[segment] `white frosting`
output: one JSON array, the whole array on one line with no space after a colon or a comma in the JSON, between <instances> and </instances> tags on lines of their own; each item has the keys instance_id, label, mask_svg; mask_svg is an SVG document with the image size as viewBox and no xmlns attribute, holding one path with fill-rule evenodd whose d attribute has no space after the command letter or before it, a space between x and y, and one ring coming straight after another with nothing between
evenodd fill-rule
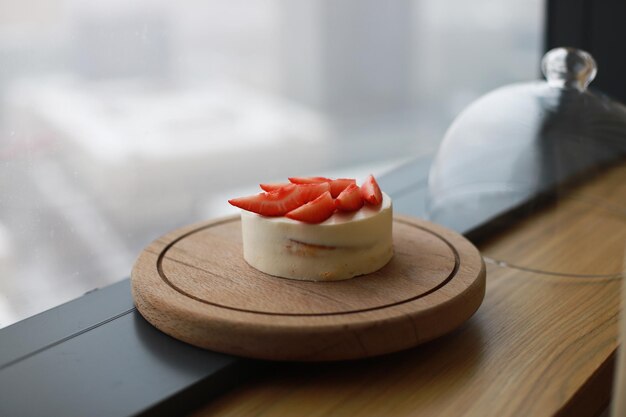
<instances>
[{"instance_id":1,"label":"white frosting","mask_svg":"<svg viewBox=\"0 0 626 417\"><path fill-rule=\"evenodd\" d=\"M242 210L242 227L244 259L253 267L271 275L295 279L320 281L341 280L373 272L383 267L393 257L392 234L392 206L390 197L383 193L383 202L379 207L366 206L353 213L336 213L324 222L317 224L308 224L282 217L267 217Z\"/></svg>"}]
</instances>

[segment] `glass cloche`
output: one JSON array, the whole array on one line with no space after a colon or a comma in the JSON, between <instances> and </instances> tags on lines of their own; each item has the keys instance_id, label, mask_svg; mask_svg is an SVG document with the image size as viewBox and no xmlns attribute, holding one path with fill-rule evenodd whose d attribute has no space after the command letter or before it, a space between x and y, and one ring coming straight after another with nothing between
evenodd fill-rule
<instances>
[{"instance_id":1,"label":"glass cloche","mask_svg":"<svg viewBox=\"0 0 626 417\"><path fill-rule=\"evenodd\" d=\"M475 241L482 241L481 250L487 262L550 275L611 279L619 277L623 270L626 239L626 107L602 94L586 89L596 74L596 63L589 53L572 48L556 48L543 57L542 68L547 80L515 84L500 88L478 99L459 115L445 135L430 171L427 205L428 219L468 234Z\"/></svg>"}]
</instances>

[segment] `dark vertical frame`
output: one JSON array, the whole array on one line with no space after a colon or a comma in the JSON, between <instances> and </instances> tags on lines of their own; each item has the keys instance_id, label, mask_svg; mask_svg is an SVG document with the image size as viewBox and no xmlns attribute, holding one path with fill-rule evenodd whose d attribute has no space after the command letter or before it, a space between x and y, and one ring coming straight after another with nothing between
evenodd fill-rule
<instances>
[{"instance_id":1,"label":"dark vertical frame","mask_svg":"<svg viewBox=\"0 0 626 417\"><path fill-rule=\"evenodd\" d=\"M626 104L626 1L622 0L547 0L546 7L545 50L560 46L570 46L583 49L591 53L598 63L598 76L592 84L593 88L601 91Z\"/></svg>"}]
</instances>

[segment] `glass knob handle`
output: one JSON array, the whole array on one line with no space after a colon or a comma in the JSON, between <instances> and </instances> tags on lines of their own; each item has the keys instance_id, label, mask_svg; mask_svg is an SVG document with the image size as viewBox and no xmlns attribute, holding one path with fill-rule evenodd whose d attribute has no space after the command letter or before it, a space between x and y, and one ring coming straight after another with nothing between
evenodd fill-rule
<instances>
[{"instance_id":1,"label":"glass knob handle","mask_svg":"<svg viewBox=\"0 0 626 417\"><path fill-rule=\"evenodd\" d=\"M564 47L559 47L549 51L544 55L541 63L542 71L550 86L561 88L573 88L584 91L590 82L594 79L597 72L597 65L591 54L579 49Z\"/></svg>"}]
</instances>

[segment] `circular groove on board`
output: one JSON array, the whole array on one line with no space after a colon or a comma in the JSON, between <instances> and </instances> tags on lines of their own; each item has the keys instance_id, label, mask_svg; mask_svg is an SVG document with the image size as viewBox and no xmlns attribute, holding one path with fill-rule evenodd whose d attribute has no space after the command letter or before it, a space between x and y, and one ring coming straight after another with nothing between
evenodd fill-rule
<instances>
[{"instance_id":1,"label":"circular groove on board","mask_svg":"<svg viewBox=\"0 0 626 417\"><path fill-rule=\"evenodd\" d=\"M394 216L394 260L378 272L344 281L328 282L314 282L291 280L269 276L253 269L242 259L241 232L238 216L176 230L153 242L139 256L131 273L131 290L137 309L146 320L168 335L196 346L220 352L255 358L275 360L321 361L365 358L409 348L450 332L472 316L481 304L485 293L485 266L479 251L464 237L440 226L406 216ZM267 298L260 305L265 306L263 312L251 307L249 294ZM312 288L323 296L308 303L306 298ZM236 285L227 286L234 273L239 275ZM358 295L370 290L369 297L354 296L351 291ZM271 310L268 306L271 302L283 305ZM207 286L207 274L215 280ZM211 259L222 259L222 263L212 264ZM405 277L394 276L400 270Z\"/></svg>"},{"instance_id":2,"label":"circular groove on board","mask_svg":"<svg viewBox=\"0 0 626 417\"><path fill-rule=\"evenodd\" d=\"M246 270L247 274L229 276L219 276L175 257L167 254L180 243L195 238L200 241L211 241L210 237L202 238L198 233L236 222L236 218L210 225L200 227L186 233L168 244L159 255L157 262L157 271L163 282L184 296L199 302L221 308L256 314L295 316L317 316L341 314L351 314L385 308L412 301L430 294L444 286L457 273L459 266L459 255L455 248L445 238L430 230L396 219L395 226L415 228L436 238L428 242L430 247L435 246L438 250L426 255L430 258L436 255L441 267L436 270L418 270L413 259L408 259L405 253L396 253L390 263L376 273L341 281L317 282L293 280L271 276L256 270L246 264L242 256L236 258L239 262L238 268ZM291 304L278 304L266 299L263 306L258 303L263 300L256 297L255 289L248 284L258 280L258 285L266 287L271 286L277 291L289 289ZM369 290L367 285L376 280L386 280L387 287L383 298ZM215 265L216 269L220 269L220 263L233 261L220 259L209 252L199 254L195 253L190 261L198 262L200 256L212 257L207 262ZM395 247L411 244L419 251L420 240L414 237L413 241L397 242L397 236L393 238ZM166 274L163 264L169 261L177 264L171 277ZM200 274L194 279L182 274L181 268L187 267L189 274ZM406 273L402 275L402 270L411 269L412 282L406 279ZM319 297L315 311L311 307L311 297ZM332 309L329 303L340 299L339 305ZM229 304L220 301L227 291ZM397 284L394 280L402 279L406 282ZM297 311L308 307L309 312L302 312ZM189 249L195 248L192 241ZM216 245L224 243L215 240ZM187 250L184 255L191 257Z\"/></svg>"}]
</instances>

